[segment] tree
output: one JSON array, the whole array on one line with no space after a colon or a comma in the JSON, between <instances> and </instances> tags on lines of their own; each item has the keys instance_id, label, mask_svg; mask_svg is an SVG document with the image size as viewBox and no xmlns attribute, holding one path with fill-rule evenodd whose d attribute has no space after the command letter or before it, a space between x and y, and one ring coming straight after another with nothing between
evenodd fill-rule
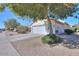
<instances>
[{"instance_id":1,"label":"tree","mask_svg":"<svg viewBox=\"0 0 79 59\"><path fill-rule=\"evenodd\" d=\"M73 25L71 29L75 32L78 30L79 30L79 25Z\"/></svg>"},{"instance_id":2,"label":"tree","mask_svg":"<svg viewBox=\"0 0 79 59\"><path fill-rule=\"evenodd\" d=\"M48 21L50 24L50 34L52 34L52 27L50 19L50 15L48 15L50 10L50 13L54 14L52 15L53 19L56 19L56 17L59 18L63 19L64 18L65 18L74 12L75 12L75 9L72 7L75 7L75 4L71 3L73 4L69 3L65 3L67 4L63 3L59 4L61 3L54 3L48 4L44 3L46 4L42 3L44 4L37 3L33 4L35 3L27 4L29 3L25 4L24 3L22 4L7 4L11 10L17 14L18 15L24 17L28 17L33 18L33 21L42 20L46 18L47 16ZM49 8L49 9L48 10L48 8ZM73 8L73 9L72 10L72 8Z\"/></svg>"},{"instance_id":3,"label":"tree","mask_svg":"<svg viewBox=\"0 0 79 59\"><path fill-rule=\"evenodd\" d=\"M26 27L21 25L20 25L18 26L17 27L17 31L18 33L22 33L23 34L27 32Z\"/></svg>"},{"instance_id":4,"label":"tree","mask_svg":"<svg viewBox=\"0 0 79 59\"><path fill-rule=\"evenodd\" d=\"M4 24L6 29L10 31L12 31L20 24L14 19L10 19L4 22Z\"/></svg>"},{"instance_id":5,"label":"tree","mask_svg":"<svg viewBox=\"0 0 79 59\"><path fill-rule=\"evenodd\" d=\"M6 5L4 4L0 4L0 11L2 12L5 8Z\"/></svg>"}]
</instances>

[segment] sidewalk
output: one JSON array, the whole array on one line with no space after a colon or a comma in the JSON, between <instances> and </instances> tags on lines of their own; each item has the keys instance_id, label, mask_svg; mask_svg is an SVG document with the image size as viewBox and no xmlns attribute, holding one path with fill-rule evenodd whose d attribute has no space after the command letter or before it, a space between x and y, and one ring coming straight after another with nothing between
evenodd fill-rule
<instances>
[{"instance_id":1,"label":"sidewalk","mask_svg":"<svg viewBox=\"0 0 79 59\"><path fill-rule=\"evenodd\" d=\"M29 39L29 38L41 36L42 35L38 34L29 33L27 34L20 34L11 36L7 36L9 37L9 41L12 41L10 42L15 41L22 40Z\"/></svg>"},{"instance_id":2,"label":"sidewalk","mask_svg":"<svg viewBox=\"0 0 79 59\"><path fill-rule=\"evenodd\" d=\"M8 40L8 38L4 33L0 33L0 56L19 56L18 52L17 52Z\"/></svg>"}]
</instances>

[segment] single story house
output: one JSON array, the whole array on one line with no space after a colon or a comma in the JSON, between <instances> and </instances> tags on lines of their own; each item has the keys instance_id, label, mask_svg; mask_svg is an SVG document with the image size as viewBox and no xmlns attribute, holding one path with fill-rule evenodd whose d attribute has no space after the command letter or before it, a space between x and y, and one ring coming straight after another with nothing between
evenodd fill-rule
<instances>
[{"instance_id":1,"label":"single story house","mask_svg":"<svg viewBox=\"0 0 79 59\"><path fill-rule=\"evenodd\" d=\"M45 34L45 35L49 33L49 28L48 24L47 19L43 19L45 20L34 22L31 26L31 31L32 33L41 34ZM65 28L66 29L70 29L70 28L69 24L65 23L66 22L62 22L52 19L50 19L52 24L53 33L56 34L60 34L64 33Z\"/></svg>"}]
</instances>

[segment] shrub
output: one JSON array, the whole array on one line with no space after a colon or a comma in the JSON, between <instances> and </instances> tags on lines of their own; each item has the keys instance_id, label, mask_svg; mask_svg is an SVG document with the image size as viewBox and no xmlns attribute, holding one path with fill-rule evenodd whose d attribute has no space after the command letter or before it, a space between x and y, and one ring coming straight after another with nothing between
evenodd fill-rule
<instances>
[{"instance_id":1,"label":"shrub","mask_svg":"<svg viewBox=\"0 0 79 59\"><path fill-rule=\"evenodd\" d=\"M74 26L73 25L71 29L75 32L78 30L79 30L79 26L75 25Z\"/></svg>"},{"instance_id":2,"label":"shrub","mask_svg":"<svg viewBox=\"0 0 79 59\"><path fill-rule=\"evenodd\" d=\"M17 26L17 31L18 33L22 33L22 34L26 33L26 27L25 27L21 25Z\"/></svg>"},{"instance_id":3,"label":"shrub","mask_svg":"<svg viewBox=\"0 0 79 59\"><path fill-rule=\"evenodd\" d=\"M57 36L53 34L54 35L47 34L49 35L44 35L46 36L42 37L42 42L44 43L51 44L56 43L60 43L61 41L60 37Z\"/></svg>"},{"instance_id":4,"label":"shrub","mask_svg":"<svg viewBox=\"0 0 79 59\"><path fill-rule=\"evenodd\" d=\"M73 31L69 29L66 29L64 30L66 34L71 34L75 31Z\"/></svg>"}]
</instances>

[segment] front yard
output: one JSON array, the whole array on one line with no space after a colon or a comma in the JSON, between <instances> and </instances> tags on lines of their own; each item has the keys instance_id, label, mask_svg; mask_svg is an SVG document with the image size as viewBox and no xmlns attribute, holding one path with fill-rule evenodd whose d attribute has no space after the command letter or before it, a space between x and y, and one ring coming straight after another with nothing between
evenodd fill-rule
<instances>
[{"instance_id":1,"label":"front yard","mask_svg":"<svg viewBox=\"0 0 79 59\"><path fill-rule=\"evenodd\" d=\"M16 42L11 42L13 46L18 52L20 55L25 56L70 56L68 55L72 56L70 55L74 56L72 55L78 55L79 57L79 49L77 48L71 48L64 46L66 45L62 43L58 44L55 46L50 47L49 45L45 44L44 45L41 41L41 36L36 37L23 40L15 41ZM64 37L65 40L65 38L68 39L66 38L70 39L68 38L73 39L74 38L75 40L77 36L77 40L79 40L79 37L78 36L68 35L60 35ZM69 44L70 44L70 43L69 42ZM67 45L68 45L68 44L67 43Z\"/></svg>"}]
</instances>

